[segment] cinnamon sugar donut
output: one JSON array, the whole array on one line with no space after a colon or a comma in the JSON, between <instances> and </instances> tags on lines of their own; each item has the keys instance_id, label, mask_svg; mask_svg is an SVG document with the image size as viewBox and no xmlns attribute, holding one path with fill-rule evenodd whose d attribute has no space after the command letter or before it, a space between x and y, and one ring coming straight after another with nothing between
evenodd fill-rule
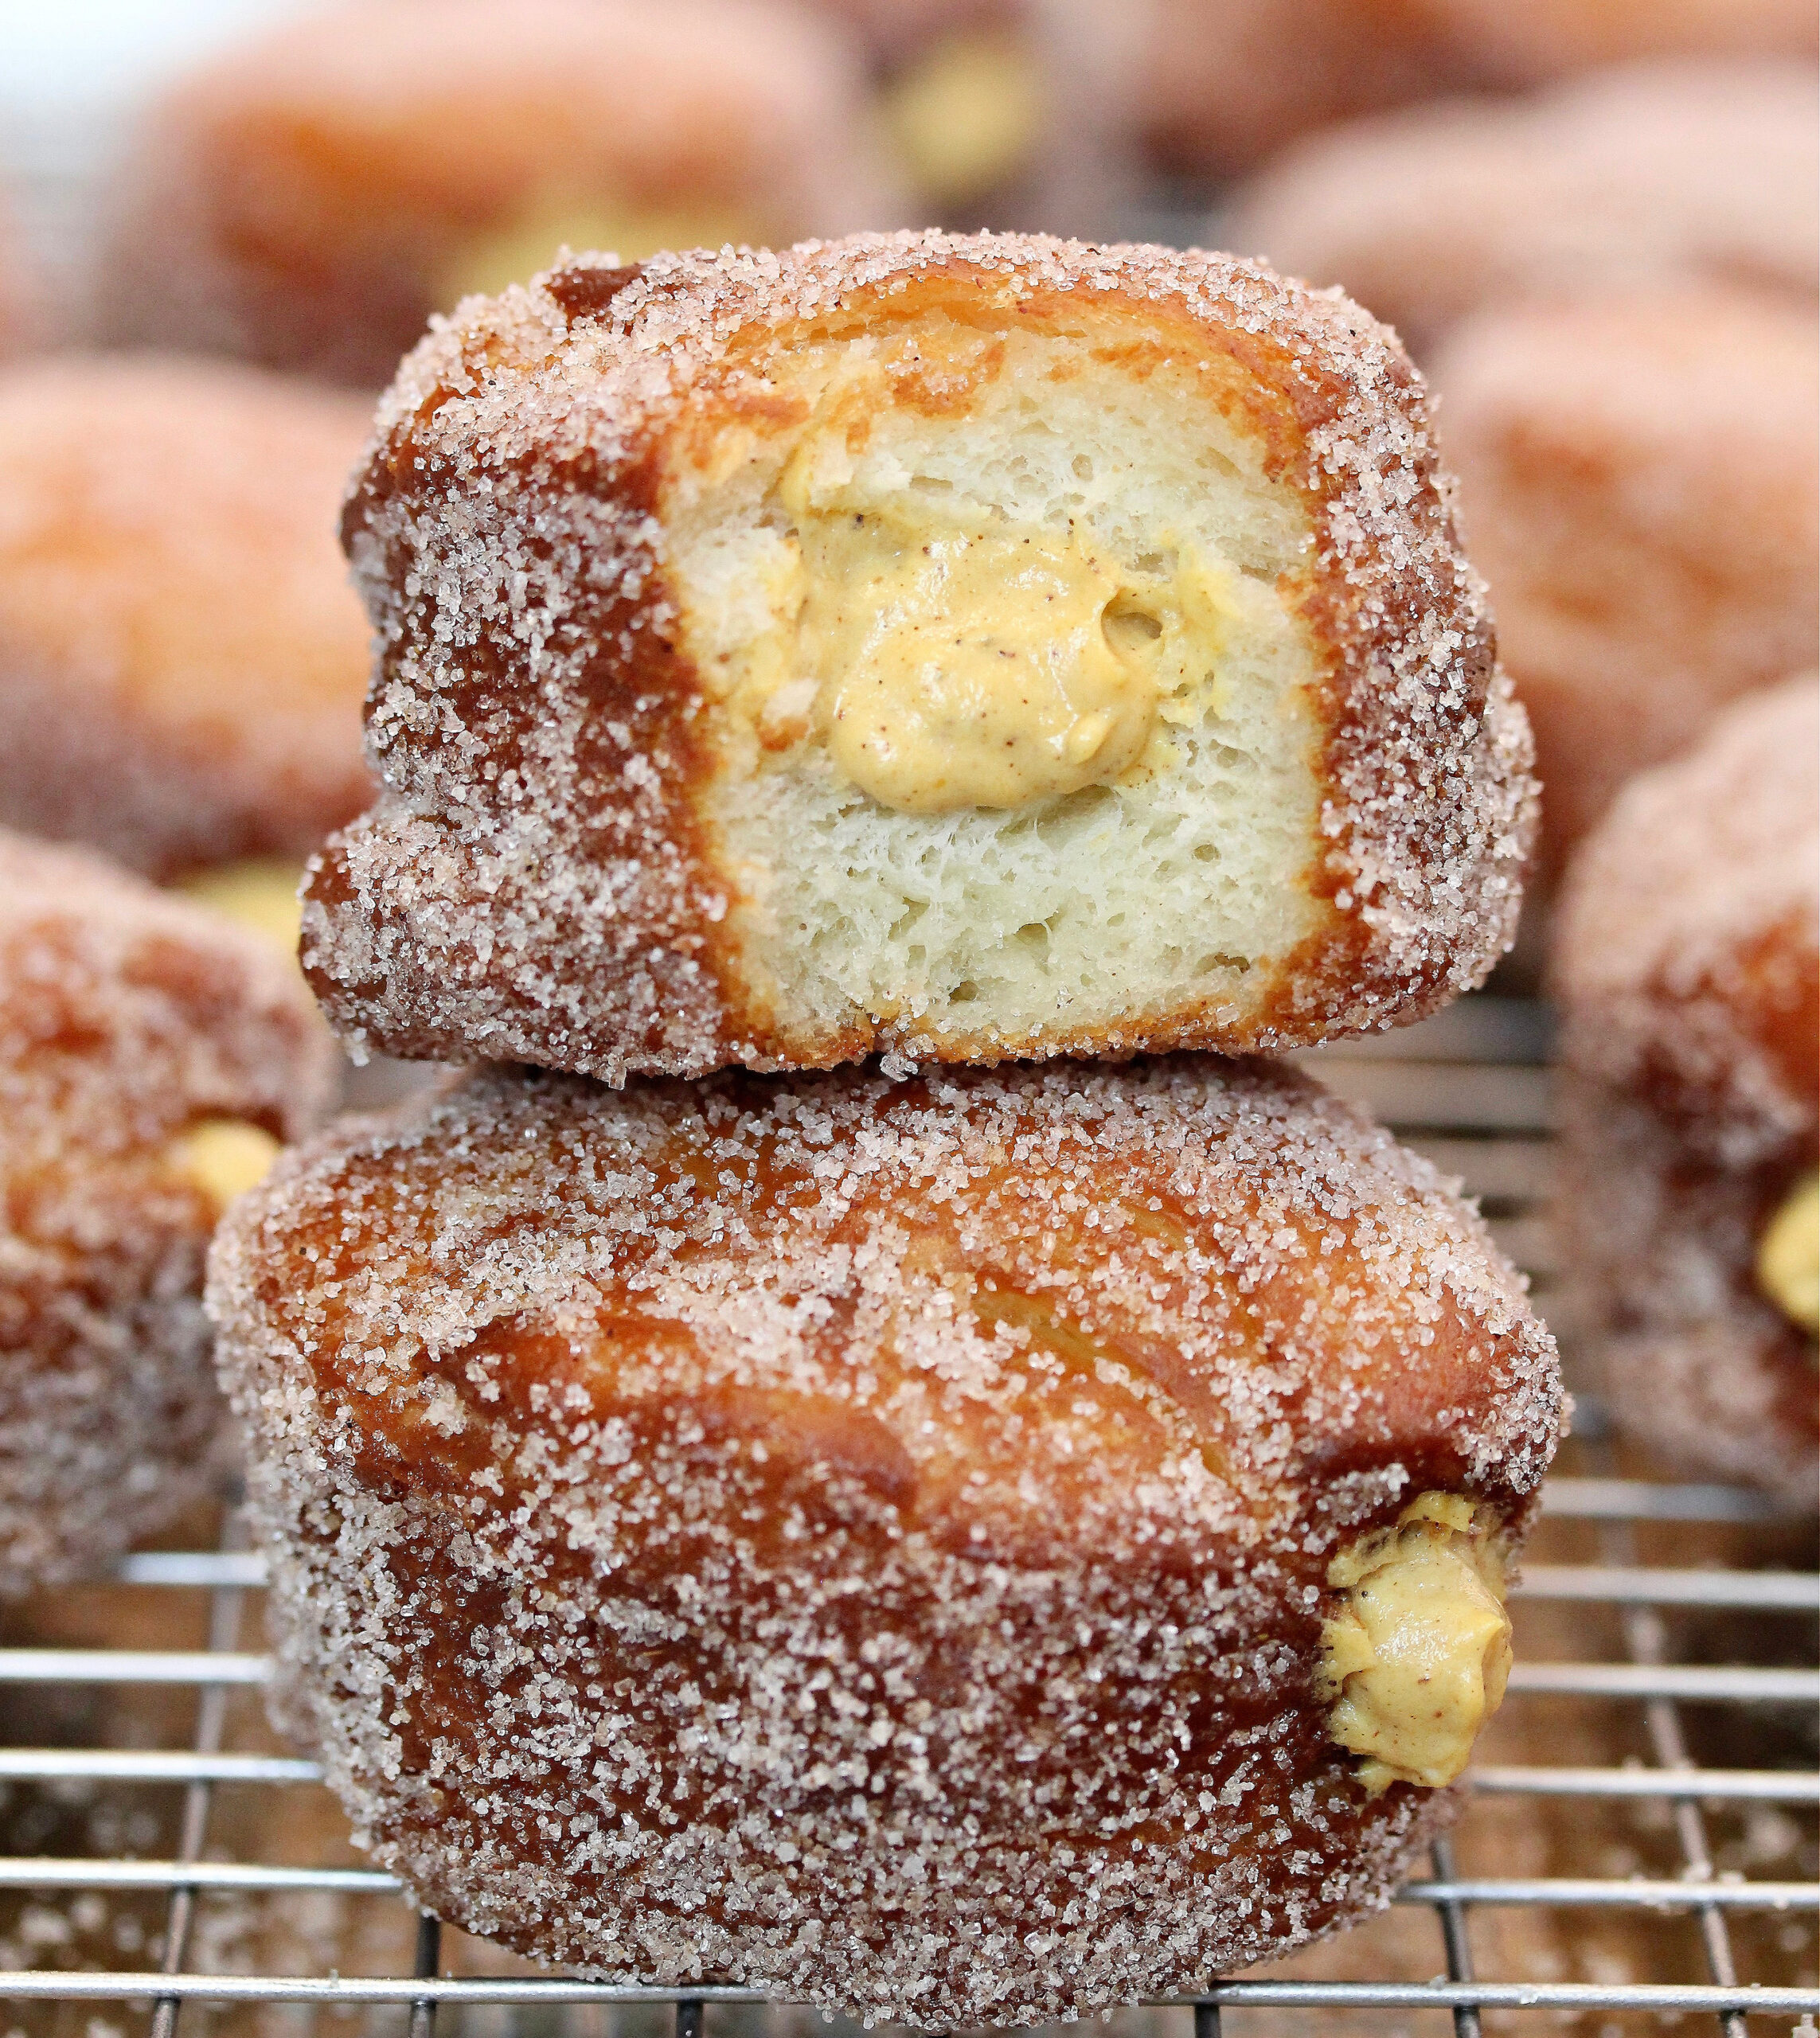
<instances>
[{"instance_id":1,"label":"cinnamon sugar donut","mask_svg":"<svg viewBox=\"0 0 1820 2038\"><path fill-rule=\"evenodd\" d=\"M818 10L859 33L870 60L880 115L917 201L918 217L947 224L1042 228L1091 237L1112 231L1135 196L1137 175L1135 123L1145 34L1140 12L1106 6L1102 0L814 0Z\"/></svg>"},{"instance_id":2,"label":"cinnamon sugar donut","mask_svg":"<svg viewBox=\"0 0 1820 2038\"><path fill-rule=\"evenodd\" d=\"M1500 1587L1555 1443L1562 1407L1552 1344L1478 1220L1429 1166L1302 1078L1263 1065L1187 1057L1145 1064L633 1083L623 1092L537 1071L482 1071L397 1117L342 1128L290 1158L230 1215L213 1253L209 1296L270 1566L283 1719L319 1751L362 1842L439 1915L541 1958L666 1985L712 1977L923 2028L1032 2021L1092 2010L1283 1950L1379 1905L1437 1821L1509 1665Z\"/></svg>"},{"instance_id":3,"label":"cinnamon sugar donut","mask_svg":"<svg viewBox=\"0 0 1820 2038\"><path fill-rule=\"evenodd\" d=\"M1472 71L1405 0L1152 0L1141 12L1149 27L1142 104L1147 139L1156 161L1170 173L1220 178L1245 174L1279 147L1333 122L1469 84Z\"/></svg>"},{"instance_id":4,"label":"cinnamon sugar donut","mask_svg":"<svg viewBox=\"0 0 1820 2038\"><path fill-rule=\"evenodd\" d=\"M389 0L381 7L346 0L275 25L180 82L152 111L118 179L118 227L99 283L115 340L222 351L369 388L382 386L429 318L472 291L496 290L548 264L562 245L615 248L628 261L666 246L768 240L894 224L900 205L893 176L871 138L860 64L845 41L782 0Z\"/></svg>"},{"instance_id":5,"label":"cinnamon sugar donut","mask_svg":"<svg viewBox=\"0 0 1820 2038\"><path fill-rule=\"evenodd\" d=\"M343 532L383 643L369 736L387 788L377 809L332 841L307 888L303 958L334 1023L357 1052L525 1060L621 1080L626 1072L828 1065L882 1048L943 1060L1291 1044L1417 1017L1480 979L1509 939L1532 806L1525 721L1498 671L1477 580L1457 547L1418 381L1390 338L1356 310L1221 256L1006 236L924 234L607 268L583 259L463 315L413 354L389 395Z\"/></svg>"},{"instance_id":6,"label":"cinnamon sugar donut","mask_svg":"<svg viewBox=\"0 0 1820 2038\"><path fill-rule=\"evenodd\" d=\"M295 970L252 935L89 857L0 834L0 1595L91 1572L206 1489L209 1442L221 1416L200 1297L203 1255L222 1203L268 1164L276 1138L309 1130L327 1100L334 1049Z\"/></svg>"},{"instance_id":7,"label":"cinnamon sugar donut","mask_svg":"<svg viewBox=\"0 0 1820 2038\"><path fill-rule=\"evenodd\" d=\"M0 191L0 359L44 342L49 322L45 297L45 281L33 260L14 208L3 191Z\"/></svg>"},{"instance_id":8,"label":"cinnamon sugar donut","mask_svg":"<svg viewBox=\"0 0 1820 2038\"><path fill-rule=\"evenodd\" d=\"M1486 82L1506 85L1533 83L1603 64L1655 57L1683 57L1709 61L1736 56L1813 57L1820 41L1814 10L1799 0L1528 0L1517 6L1502 0L1412 0L1413 12L1463 56Z\"/></svg>"},{"instance_id":9,"label":"cinnamon sugar donut","mask_svg":"<svg viewBox=\"0 0 1820 2038\"><path fill-rule=\"evenodd\" d=\"M1316 283L1340 285L1393 326L1420 356L1459 318L1483 306L1606 295L1615 291L1701 279L1763 290L1808 310L1816 294L1820 149L1810 65L1770 62L1635 64L1519 102L1449 100L1330 130L1283 154L1251 182L1220 222L1230 241Z\"/></svg>"},{"instance_id":10,"label":"cinnamon sugar donut","mask_svg":"<svg viewBox=\"0 0 1820 2038\"><path fill-rule=\"evenodd\" d=\"M1491 588L1503 656L1533 722L1544 802L1542 876L1599 817L1627 777L1692 742L1724 701L1810 663L1815 657L1820 369L1810 314L1717 291L1689 290L1483 314L1459 326L1431 369L1443 402L1445 451L1459 471L1462 523Z\"/></svg>"},{"instance_id":11,"label":"cinnamon sugar donut","mask_svg":"<svg viewBox=\"0 0 1820 2038\"><path fill-rule=\"evenodd\" d=\"M166 360L61 357L0 371L0 823L45 836L85 841L160 879L246 858L287 857L293 865L369 796L358 714L370 658L365 623L334 545L335 509L367 428L364 405L234 367Z\"/></svg>"},{"instance_id":12,"label":"cinnamon sugar donut","mask_svg":"<svg viewBox=\"0 0 1820 2038\"><path fill-rule=\"evenodd\" d=\"M1607 1372L1618 1419L1679 1469L1767 1486L1810 1505L1817 1470L1815 1339L1820 1219L1814 1201L1820 1048L1820 686L1810 674L1732 707L1690 754L1634 779L1575 859L1562 896L1553 966L1568 1072L1562 1237Z\"/></svg>"}]
</instances>

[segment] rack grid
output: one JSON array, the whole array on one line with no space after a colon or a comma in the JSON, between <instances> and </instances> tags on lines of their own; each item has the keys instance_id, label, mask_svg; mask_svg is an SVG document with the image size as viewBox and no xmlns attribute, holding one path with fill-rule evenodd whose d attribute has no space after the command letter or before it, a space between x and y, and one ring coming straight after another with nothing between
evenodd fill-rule
<instances>
[{"instance_id":1,"label":"rack grid","mask_svg":"<svg viewBox=\"0 0 1820 2038\"><path fill-rule=\"evenodd\" d=\"M1810 1850L1820 1778L1806 1759L1799 1725L1820 1705L1810 1618L1820 1608L1820 1575L1763 1565L1806 1557L1806 1532L1748 1492L1626 1478L1594 1400L1583 1399L1568 1473L1549 1482L1533 1560L1518 1586L1519 1659L1459 1837L1435 1843L1428 1873L1404 1886L1397 1908L1433 1918L1437 1976L1326 1971L1370 1966L1369 1930L1330 1943L1317 1974L1287 1970L1217 1981L1202 1995L1151 2006L1180 2015L1181 2038L1263 2029L1267 2011L1309 2013L1336 2031L1370 2011L1429 2013L1416 2026L1477 2038L1489 2013L1505 2028L1553 2027L1589 2015L1588 2030L1631 2029L1612 2017L1701 2017L1736 2038L1757 2018L1811 2032L1820 1998L1811 1968L1820 1881L1725 1869L1714 1822L1769 1817ZM527 1971L451 1972L444 1935L383 1872L331 1860L299 1864L236 1853L215 1830L222 1790L282 1796L320 1783L314 1763L275 1749L259 1723L258 1689L268 1672L249 1613L264 1574L230 1507L217 1548L136 1553L107 1585L61 1595L65 1613L88 1591L128 1595L131 1647L43 1646L43 1634L2 1633L0 1704L37 1685L84 1694L104 1727L86 1745L0 1745L0 1794L40 1790L96 1802L115 1789L179 1796L162 1853L119 1848L52 1855L1 1833L0 1899L70 1894L163 1899L162 1925L146 1938L157 1965L100 1968L23 1962L0 1969L0 1991L18 2013L35 2001L115 2006L159 2038L173 2038L187 2004L393 2007L414 2038L428 2038L439 2013L484 2005L551 2032L571 2005L670 2005L678 2038L701 2038L705 2011L766 2001L748 1989L619 1987ZM1333 1087L1361 1101L1467 1183L1560 1332L1572 1376L1572 1338L1542 1212L1549 1157L1546 1015L1526 1001L1477 998L1408 1033L1302 1056ZM339 1946L313 1971L232 1971L209 1962L197 1935L201 1906L232 1896L372 1901L396 1910L394 1972L346 1973ZM1698 1951L1669 1974L1585 1979L1480 1973L1486 1919L1513 1911L1554 1918L1685 1919ZM1494 1874L1462 1872L1455 1860L1481 1805L1574 1829L1595 1808L1649 1817L1667 1856L1655 1872ZM1497 1760L1509 1720L1564 1701L1601 1708L1599 1735L1631 1743L1623 1760ZM1767 1717L1793 1718L1772 1765L1702 1759L1688 1708L1749 1753ZM1781 1914L1804 1942L1765 1980L1738 1942L1741 1926ZM149 1745L175 1693L195 1692L187 1747ZM1550 1730L1515 1735L1520 1752L1584 1755L1585 1734ZM1687 1621L1722 1623L1717 1660L1682 1660ZM205 1646L186 1643L200 1594L206 1594ZM252 1823L256 1833L283 1830L282 1809ZM1562 1653L1590 1635L1608 1638L1602 1652Z\"/></svg>"}]
</instances>

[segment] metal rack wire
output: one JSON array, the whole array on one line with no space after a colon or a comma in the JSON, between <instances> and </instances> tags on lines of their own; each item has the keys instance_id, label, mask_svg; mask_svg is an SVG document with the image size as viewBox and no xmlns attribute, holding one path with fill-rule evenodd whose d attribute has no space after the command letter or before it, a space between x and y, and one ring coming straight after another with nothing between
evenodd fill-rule
<instances>
[{"instance_id":1,"label":"metal rack wire","mask_svg":"<svg viewBox=\"0 0 1820 2038\"><path fill-rule=\"evenodd\" d=\"M1731 1489L1640 1482L1616 1476L1593 1410L1573 1475L1550 1482L1542 1532L1564 1529L1591 1555L1530 1564L1520 1585L1520 1624L1533 1609L1583 1608L1605 1620L1619 1646L1584 1661L1530 1646L1515 1665L1506 1711L1561 1699L1597 1701L1640 1725L1641 1755L1627 1763L1488 1762L1470 1773L1476 1802L1666 1808L1676 1872L1666 1874L1482 1875L1460 1872L1451 1841L1435 1845L1429 1876L1408 1884L1396 1901L1435 1920L1439 1977L1239 1976L1175 2005L1198 2038L1217 2038L1226 2013L1240 2031L1262 2010L1330 2012L1335 2029L1368 2009L1444 2012L1460 2038L1478 2038L1484 2012L1702 2013L1739 2038L1749 2017L1799 2017L1820 2010L1820 1989L1810 1977L1755 1977L1736 1943L1740 1922L1763 1912L1811 1918L1820 1907L1820 1883L1721 1871L1712 1822L1773 1809L1785 1817L1820 1805L1820 1776L1806 1768L1705 1766L1696 1760L1683 1708L1739 1712L1820 1706L1820 1670L1797 1661L1678 1661L1673 1618L1709 1615L1748 1622L1748 1638L1767 1639L1820 1609L1820 1577L1810 1572L1652 1562L1644 1540L1700 1530L1744 1539L1773 1526L1763 1501ZM408 2013L411 2038L425 2038L444 2005L673 2005L678 2038L701 2038L705 2009L763 2001L752 1991L709 1987L689 1993L614 1986L526 1973L447 1974L436 1922L417 1919L409 1974L350 1974L333 1959L320 1972L217 1972L196 1955L197 1906L223 1893L258 1893L279 1902L312 1894L405 1902L389 1876L357 1866L215 1857L211 1818L222 1786L280 1793L319 1781L312 1762L232 1743L232 1702L264 1681L267 1659L243 1645L248 1599L263 1577L232 1513L217 1551L140 1553L125 1560L116 1580L152 1608L202 1590L209 1595L205 1648L0 1646L0 1685L195 1691L189 1747L0 1746L0 1788L167 1787L182 1793L173 1849L160 1857L0 1853L0 1892L154 1893L166 1900L158 1966L115 1971L20 1965L0 1972L0 1996L149 2007L152 2038L173 2038L186 2003L393 2005ZM1360 1098L1465 1179L1547 1302L1550 1248L1538 1212L1549 1163L1545 1021L1534 1007L1477 999L1409 1033L1312 1057L1333 1087ZM1682 1915L1695 1924L1703 1973L1642 1979L1573 1980L1477 1972L1474 1919L1513 1907L1552 1914Z\"/></svg>"}]
</instances>

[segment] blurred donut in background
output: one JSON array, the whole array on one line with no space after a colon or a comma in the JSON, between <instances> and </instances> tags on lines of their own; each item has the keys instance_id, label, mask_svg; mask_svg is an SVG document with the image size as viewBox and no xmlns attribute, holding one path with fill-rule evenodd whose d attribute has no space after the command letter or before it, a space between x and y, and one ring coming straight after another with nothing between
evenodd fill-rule
<instances>
[{"instance_id":1,"label":"blurred donut in background","mask_svg":"<svg viewBox=\"0 0 1820 2038\"><path fill-rule=\"evenodd\" d=\"M42 322L41 286L13 207L5 191L0 191L0 358L10 357L35 344L41 338Z\"/></svg>"},{"instance_id":2,"label":"blurred donut in background","mask_svg":"<svg viewBox=\"0 0 1820 2038\"><path fill-rule=\"evenodd\" d=\"M331 8L277 28L192 75L153 107L117 185L116 226L97 282L104 329L113 341L217 350L357 386L381 386L435 312L545 268L559 245L614 252L629 263L666 246L771 242L897 223L895 184L871 134L861 66L843 37L780 0L386 0Z\"/></svg>"},{"instance_id":3,"label":"blurred donut in background","mask_svg":"<svg viewBox=\"0 0 1820 2038\"><path fill-rule=\"evenodd\" d=\"M223 1206L269 1166L279 1140L310 1130L330 1099L334 1050L298 974L252 935L89 856L0 832L0 1597L46 1581L92 1574L135 1538L158 1529L211 1484L210 1443L221 1420L201 1298L204 1253Z\"/></svg>"},{"instance_id":4,"label":"blurred donut in background","mask_svg":"<svg viewBox=\"0 0 1820 2038\"><path fill-rule=\"evenodd\" d=\"M369 661L368 629L335 541L338 502L367 429L365 402L222 363L64 355L0 371L0 825L100 847L139 871L166 881L252 857L300 861L328 830L361 809L369 795L359 722ZM247 890L239 871L217 904ZM281 894L294 916L295 869Z\"/></svg>"},{"instance_id":5,"label":"blurred donut in background","mask_svg":"<svg viewBox=\"0 0 1820 2038\"><path fill-rule=\"evenodd\" d=\"M1327 124L1455 92L1510 91L1613 63L1649 57L1809 57L1817 47L1814 9L1803 0L1621 0L1615 5L1559 0L1513 6L1505 0L1151 0L1145 13L1144 127L1154 160L1168 172L1217 178L1246 174L1275 150Z\"/></svg>"},{"instance_id":6,"label":"blurred donut in background","mask_svg":"<svg viewBox=\"0 0 1820 2038\"><path fill-rule=\"evenodd\" d=\"M1450 43L1470 51L1479 73L1490 83L1522 85L1609 63L1654 56L1812 55L1820 45L1815 10L1808 0L1413 0Z\"/></svg>"},{"instance_id":7,"label":"blurred donut in background","mask_svg":"<svg viewBox=\"0 0 1820 2038\"><path fill-rule=\"evenodd\" d=\"M1408 0L1151 0L1143 74L1144 131L1152 158L1163 170L1181 176L1223 178L1244 174L1279 147L1325 124L1467 84L1469 72L1415 16Z\"/></svg>"},{"instance_id":8,"label":"blurred donut in background","mask_svg":"<svg viewBox=\"0 0 1820 2038\"><path fill-rule=\"evenodd\" d=\"M1820 1205L1814 1174L1820 1087L1820 683L1810 673L1728 710L1695 750L1634 780L1572 863L1557 918L1552 987L1562 1008L1564 1086L1562 1243L1615 1415L1677 1472L1763 1484L1810 1507L1816 1465L1815 1332L1820 1320Z\"/></svg>"},{"instance_id":9,"label":"blurred donut in background","mask_svg":"<svg viewBox=\"0 0 1820 2038\"><path fill-rule=\"evenodd\" d=\"M1624 66L1519 102L1457 98L1331 130L1286 153L1252 182L1221 222L1228 244L1317 284L1340 284L1423 352L1458 318L1486 305L1588 295L1705 277L1812 303L1820 277L1820 132L1812 68L1789 61L1717 64L1682 61Z\"/></svg>"},{"instance_id":10,"label":"blurred donut in background","mask_svg":"<svg viewBox=\"0 0 1820 2038\"><path fill-rule=\"evenodd\" d=\"M1544 796L1540 877L1545 884L1568 847L1598 820L1626 778L1685 748L1728 699L1814 663L1816 654L1817 358L1811 315L1754 297L1690 289L1481 314L1458 327L1432 364L1443 451L1459 476L1461 522L1474 559L1490 584L1502 659L1531 715Z\"/></svg>"},{"instance_id":11,"label":"blurred donut in background","mask_svg":"<svg viewBox=\"0 0 1820 2038\"><path fill-rule=\"evenodd\" d=\"M869 61L883 126L917 206L916 224L1021 228L1091 237L1117 236L1137 183L1134 120L1144 43L1142 8L1112 7L1102 0L814 0L818 10L858 35Z\"/></svg>"}]
</instances>

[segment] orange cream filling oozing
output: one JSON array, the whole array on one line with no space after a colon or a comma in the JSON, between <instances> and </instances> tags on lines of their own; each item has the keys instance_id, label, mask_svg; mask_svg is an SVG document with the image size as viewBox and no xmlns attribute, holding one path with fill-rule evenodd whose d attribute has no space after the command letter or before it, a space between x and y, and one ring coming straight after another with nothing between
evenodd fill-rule
<instances>
[{"instance_id":1,"label":"orange cream filling oozing","mask_svg":"<svg viewBox=\"0 0 1820 2038\"><path fill-rule=\"evenodd\" d=\"M1467 1766L1476 1736L1502 1701L1511 1663L1511 1626L1502 1603L1502 1565L1476 1521L1474 1505L1463 1496L1426 1493L1404 1511L1396 1528L1376 1532L1339 1554L1329 1567L1329 1582L1343 1594L1342 1610L1325 1624L1322 1688L1333 1698L1329 1738L1365 1757L1360 1778L1374 1796L1395 1781L1435 1788L1452 1782Z\"/></svg>"},{"instance_id":2,"label":"orange cream filling oozing","mask_svg":"<svg viewBox=\"0 0 1820 2038\"><path fill-rule=\"evenodd\" d=\"M785 473L778 494L791 523L762 576L770 627L748 642L721 681L728 702L751 723L764 748L783 751L813 736L842 776L885 806L907 814L1017 809L1152 770L1169 759L1166 726L1199 717L1234 610L1219 568L1187 545L1131 565L1084 525L945 515L921 502L842 502L838 445L821 435L805 444Z\"/></svg>"},{"instance_id":3,"label":"orange cream filling oozing","mask_svg":"<svg viewBox=\"0 0 1820 2038\"><path fill-rule=\"evenodd\" d=\"M1820 1174L1810 1170L1788 1194L1763 1232L1756 1255L1756 1273L1759 1290L1792 1322L1812 1336L1820 1332Z\"/></svg>"},{"instance_id":4,"label":"orange cream filling oozing","mask_svg":"<svg viewBox=\"0 0 1820 2038\"><path fill-rule=\"evenodd\" d=\"M180 881L174 888L196 902L219 912L260 934L289 955L295 955L301 927L300 886L303 872L299 864L281 859L248 859L201 870Z\"/></svg>"},{"instance_id":5,"label":"orange cream filling oozing","mask_svg":"<svg viewBox=\"0 0 1820 2038\"><path fill-rule=\"evenodd\" d=\"M201 1119L171 1142L167 1156L173 1167L202 1191L218 1211L264 1178L279 1150L279 1142L261 1127L244 1120L223 1117Z\"/></svg>"}]
</instances>

